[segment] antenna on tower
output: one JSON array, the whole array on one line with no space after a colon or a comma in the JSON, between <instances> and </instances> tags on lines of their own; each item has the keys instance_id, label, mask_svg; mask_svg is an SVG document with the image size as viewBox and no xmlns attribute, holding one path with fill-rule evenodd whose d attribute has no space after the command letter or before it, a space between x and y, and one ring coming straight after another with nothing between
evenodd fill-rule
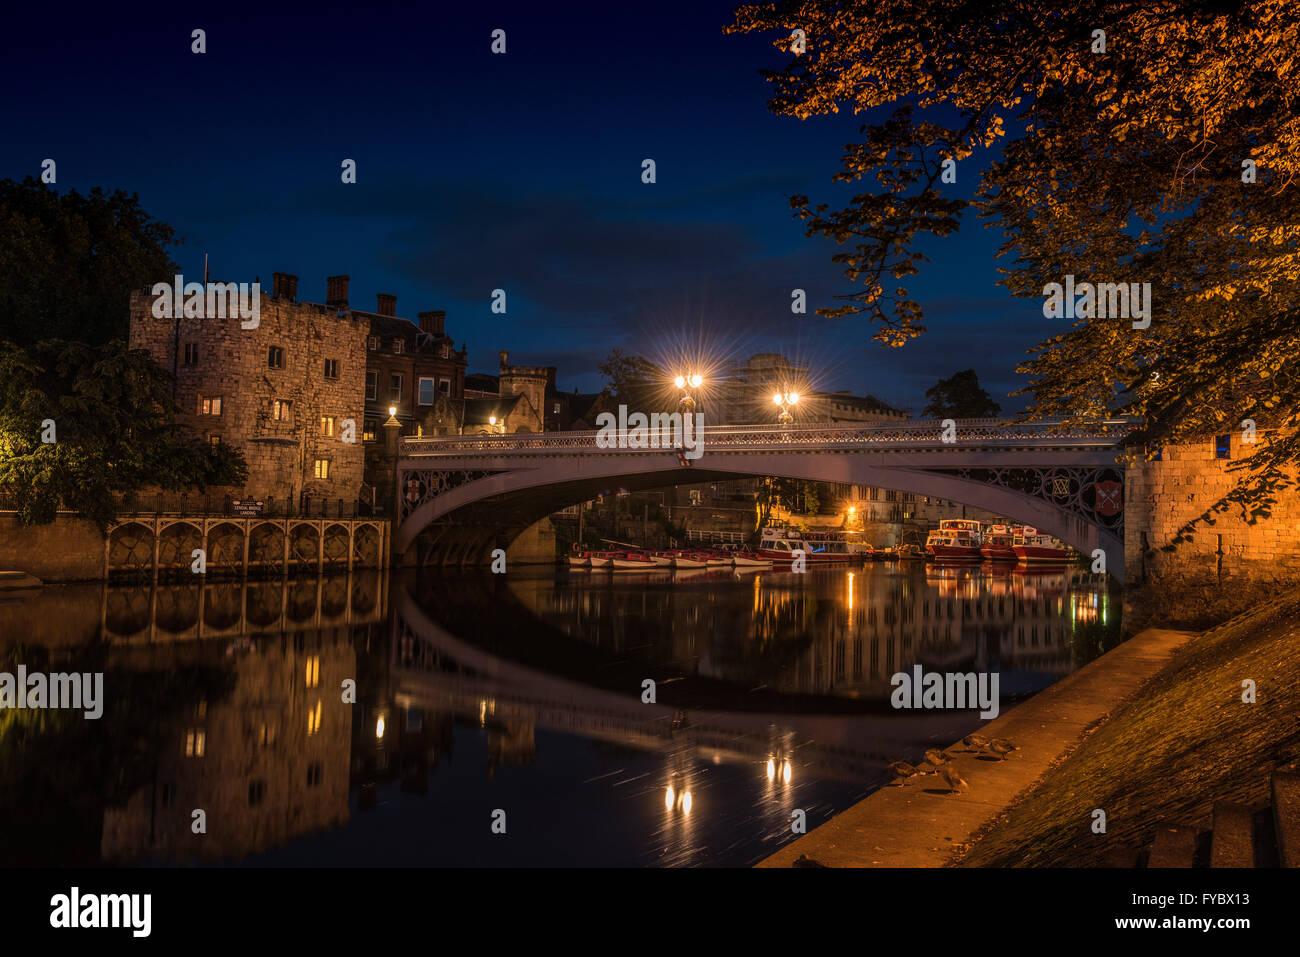
<instances>
[{"instance_id":1,"label":"antenna on tower","mask_svg":"<svg viewBox=\"0 0 1300 957\"><path fill-rule=\"evenodd\" d=\"M208 263L208 255L209 254L205 253L204 274L204 284L206 288L208 281L209 276Z\"/></svg>"}]
</instances>

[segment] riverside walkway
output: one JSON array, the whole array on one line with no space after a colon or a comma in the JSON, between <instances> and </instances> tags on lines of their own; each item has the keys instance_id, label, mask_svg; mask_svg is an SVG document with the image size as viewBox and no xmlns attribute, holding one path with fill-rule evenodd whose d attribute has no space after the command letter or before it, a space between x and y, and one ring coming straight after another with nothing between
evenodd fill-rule
<instances>
[{"instance_id":1,"label":"riverside walkway","mask_svg":"<svg viewBox=\"0 0 1300 957\"><path fill-rule=\"evenodd\" d=\"M978 836L1080 742L1088 732L1153 677L1194 633L1149 628L979 729L982 736L1006 738L1019 749L1003 760L972 751L959 742L948 750L951 764L970 786L952 793L939 775L914 776L902 787L887 785L808 834L759 863L758 867L789 867L802 855L828 867L940 867Z\"/></svg>"}]
</instances>

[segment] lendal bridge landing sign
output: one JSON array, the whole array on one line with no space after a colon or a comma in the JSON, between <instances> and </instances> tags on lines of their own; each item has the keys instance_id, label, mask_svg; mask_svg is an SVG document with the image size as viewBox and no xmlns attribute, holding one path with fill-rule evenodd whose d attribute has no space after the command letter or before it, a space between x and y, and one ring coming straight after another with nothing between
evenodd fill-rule
<instances>
[{"instance_id":1,"label":"lendal bridge landing sign","mask_svg":"<svg viewBox=\"0 0 1300 957\"><path fill-rule=\"evenodd\" d=\"M634 490L763 476L877 487L929 496L981 508L1050 533L1087 555L1103 550L1107 571L1123 582L1124 467L1117 459L1123 439L1137 426L1132 420L1109 420L1084 427L1048 420L1025 424L975 418L970 420L920 420L873 425L706 426L697 438L703 453L692 461L663 441L646 448L640 442L612 443L599 431L407 438L400 441L397 465L398 524L393 538L399 556L417 542L458 551L460 561L481 561L488 549L503 546L527 524L614 486Z\"/></svg>"}]
</instances>

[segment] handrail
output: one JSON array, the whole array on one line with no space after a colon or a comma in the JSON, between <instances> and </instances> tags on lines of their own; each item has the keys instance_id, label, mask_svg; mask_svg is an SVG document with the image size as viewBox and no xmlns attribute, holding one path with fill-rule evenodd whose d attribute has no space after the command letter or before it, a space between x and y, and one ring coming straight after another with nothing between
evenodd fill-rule
<instances>
[{"instance_id":1,"label":"handrail","mask_svg":"<svg viewBox=\"0 0 1300 957\"><path fill-rule=\"evenodd\" d=\"M1091 427L1065 426L1061 419L1022 423L991 419L955 420L957 442L943 442L944 427L939 420L915 420L875 424L817 424L778 426L706 426L691 438L707 449L741 448L759 446L801 446L821 448L861 445L895 445L909 447L936 445L953 450L977 442L984 445L1031 442L1042 445L1084 442L1095 446L1116 446L1136 425L1133 419L1104 420ZM574 451L598 453L636 453L677 448L681 441L671 429L644 429L647 445L638 448L599 446L596 439L607 434L604 430L467 436L409 437L401 439L402 453L409 456L429 456L468 452L493 453L524 451Z\"/></svg>"}]
</instances>

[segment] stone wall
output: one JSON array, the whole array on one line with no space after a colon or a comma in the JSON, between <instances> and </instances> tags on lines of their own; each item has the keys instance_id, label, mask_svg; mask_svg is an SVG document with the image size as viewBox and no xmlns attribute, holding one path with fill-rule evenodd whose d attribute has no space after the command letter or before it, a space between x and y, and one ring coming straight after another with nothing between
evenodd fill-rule
<instances>
[{"instance_id":1,"label":"stone wall","mask_svg":"<svg viewBox=\"0 0 1300 957\"><path fill-rule=\"evenodd\" d=\"M362 443L367 323L335 308L261 294L259 326L243 330L239 318L157 318L152 313L154 298L149 291L136 291L130 301L130 345L150 352L157 364L176 373L176 399L181 411L179 420L205 436L239 448L249 465L249 475L241 497L298 501L304 493L314 502L342 500L349 505L357 500L363 477ZM203 414L203 399L221 398L220 414ZM344 421L355 423L355 442L344 442ZM275 400L289 403L287 417L275 419ZM317 460L328 462L328 477L317 477ZM272 347L280 349L278 368L269 361ZM332 376L326 376L326 359L335 363Z\"/></svg>"},{"instance_id":2,"label":"stone wall","mask_svg":"<svg viewBox=\"0 0 1300 957\"><path fill-rule=\"evenodd\" d=\"M51 524L27 527L20 524L14 513L0 514L0 570L15 570L27 572L44 581L97 581L105 578L106 540L95 524L69 513L60 513Z\"/></svg>"},{"instance_id":3,"label":"stone wall","mask_svg":"<svg viewBox=\"0 0 1300 957\"><path fill-rule=\"evenodd\" d=\"M1217 458L1214 440L1162 449L1162 460L1131 465L1127 470L1125 488L1125 562L1130 610L1125 631L1159 615L1164 624L1204 628L1274 594L1279 585L1300 582L1300 496L1293 490L1281 492L1269 515L1252 520L1238 507L1213 516L1191 534L1190 540L1172 545L1181 528L1206 511L1237 484L1243 472L1228 472L1228 465L1249 455L1255 446L1241 443L1241 432L1230 434L1229 459Z\"/></svg>"}]
</instances>

